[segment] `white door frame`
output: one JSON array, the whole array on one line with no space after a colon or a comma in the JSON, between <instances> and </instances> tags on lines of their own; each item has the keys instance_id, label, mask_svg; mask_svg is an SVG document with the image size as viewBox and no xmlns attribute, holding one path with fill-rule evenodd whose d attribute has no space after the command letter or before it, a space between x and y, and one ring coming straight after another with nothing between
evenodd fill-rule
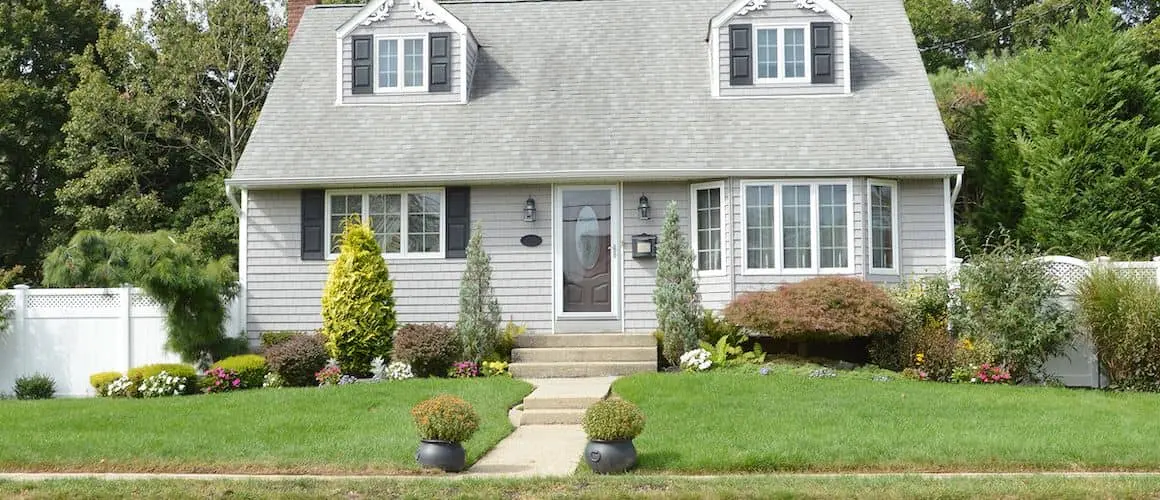
<instances>
[{"instance_id":1,"label":"white door frame","mask_svg":"<svg viewBox=\"0 0 1160 500\"><path fill-rule=\"evenodd\" d=\"M553 277L552 281L554 309L554 319L602 319L617 320L621 319L621 306L623 287L620 278L622 266L621 258L622 220L620 187L616 184L600 184L596 185L553 185L552 231L553 253ZM610 260L611 278L610 285L612 289L611 308L610 312L564 312L562 292L563 288L562 275L563 241L562 230L563 192L567 190L588 190L591 189L604 189L609 191L611 206L610 228L611 236Z\"/></svg>"}]
</instances>

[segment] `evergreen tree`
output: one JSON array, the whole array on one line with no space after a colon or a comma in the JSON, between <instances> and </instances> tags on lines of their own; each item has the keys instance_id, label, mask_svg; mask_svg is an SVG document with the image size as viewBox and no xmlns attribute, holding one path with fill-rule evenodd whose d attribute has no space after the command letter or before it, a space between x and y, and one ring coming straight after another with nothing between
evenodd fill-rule
<instances>
[{"instance_id":1,"label":"evergreen tree","mask_svg":"<svg viewBox=\"0 0 1160 500\"><path fill-rule=\"evenodd\" d=\"M459 298L459 315L456 327L465 354L468 359L478 362L495 353L500 334L501 310L491 283L491 270L490 258L484 250L482 242L483 236L482 226L478 221L474 224L467 250L467 264L462 277Z\"/></svg>"},{"instance_id":2,"label":"evergreen tree","mask_svg":"<svg viewBox=\"0 0 1160 500\"><path fill-rule=\"evenodd\" d=\"M675 363L684 352L697 348L699 339L698 330L703 312L701 307L693 265L694 255L681 232L677 203L673 201L668 206L658 248L658 264L653 301L656 306L658 328L663 336L663 354L669 361Z\"/></svg>"},{"instance_id":3,"label":"evergreen tree","mask_svg":"<svg viewBox=\"0 0 1160 500\"><path fill-rule=\"evenodd\" d=\"M331 267L322 298L323 335L328 351L345 373L366 374L370 372L372 360L379 357L388 358L396 325L395 302L393 298L393 283L390 279L386 261L370 227L360 222L356 216L345 221L341 241L340 254Z\"/></svg>"}]
</instances>

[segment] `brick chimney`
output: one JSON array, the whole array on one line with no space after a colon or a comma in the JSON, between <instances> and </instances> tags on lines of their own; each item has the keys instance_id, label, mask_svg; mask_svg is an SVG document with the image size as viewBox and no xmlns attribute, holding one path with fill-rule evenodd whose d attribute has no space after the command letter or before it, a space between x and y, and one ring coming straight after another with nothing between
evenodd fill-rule
<instances>
[{"instance_id":1,"label":"brick chimney","mask_svg":"<svg viewBox=\"0 0 1160 500\"><path fill-rule=\"evenodd\" d=\"M318 5L321 0L287 0L287 12L288 34L289 39L292 39L306 8L310 6Z\"/></svg>"}]
</instances>

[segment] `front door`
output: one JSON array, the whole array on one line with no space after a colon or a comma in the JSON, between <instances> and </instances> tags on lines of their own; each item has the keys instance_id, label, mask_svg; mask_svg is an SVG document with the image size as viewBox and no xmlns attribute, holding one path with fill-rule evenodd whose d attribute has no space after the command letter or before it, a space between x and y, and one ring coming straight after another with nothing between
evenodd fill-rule
<instances>
[{"instance_id":1,"label":"front door","mask_svg":"<svg viewBox=\"0 0 1160 500\"><path fill-rule=\"evenodd\" d=\"M563 313L612 313L615 293L614 272L614 201L615 189L607 187L566 187L560 189L560 208L559 212L560 236L557 255L560 260L558 283Z\"/></svg>"}]
</instances>

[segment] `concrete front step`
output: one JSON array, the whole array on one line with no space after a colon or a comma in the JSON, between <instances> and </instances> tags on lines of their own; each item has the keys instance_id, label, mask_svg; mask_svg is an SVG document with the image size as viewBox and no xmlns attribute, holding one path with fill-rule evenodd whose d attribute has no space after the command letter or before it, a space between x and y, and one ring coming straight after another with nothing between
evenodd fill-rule
<instances>
[{"instance_id":1,"label":"concrete front step","mask_svg":"<svg viewBox=\"0 0 1160 500\"><path fill-rule=\"evenodd\" d=\"M656 347L656 339L650 334L625 334L619 333L597 334L561 334L530 334L522 335L516 338L516 347L523 348L566 348L589 347L600 348L625 347Z\"/></svg>"},{"instance_id":2,"label":"concrete front step","mask_svg":"<svg viewBox=\"0 0 1160 500\"><path fill-rule=\"evenodd\" d=\"M520 426L537 425L581 424L585 413L585 409L542 409L532 410L526 409L521 416Z\"/></svg>"},{"instance_id":3,"label":"concrete front step","mask_svg":"<svg viewBox=\"0 0 1160 500\"><path fill-rule=\"evenodd\" d=\"M623 361L656 362L657 354L655 346L648 347L552 347L518 348L514 349L512 355L513 362L520 363L577 362Z\"/></svg>"},{"instance_id":4,"label":"concrete front step","mask_svg":"<svg viewBox=\"0 0 1160 500\"><path fill-rule=\"evenodd\" d=\"M532 410L584 410L603 399L603 397L570 396L550 397L537 397L534 395L530 395L523 400L523 408L525 411Z\"/></svg>"},{"instance_id":5,"label":"concrete front step","mask_svg":"<svg viewBox=\"0 0 1160 500\"><path fill-rule=\"evenodd\" d=\"M656 372L656 360L650 361L589 362L512 363L509 367L510 373L517 378L561 378L619 376L642 372Z\"/></svg>"}]
</instances>

